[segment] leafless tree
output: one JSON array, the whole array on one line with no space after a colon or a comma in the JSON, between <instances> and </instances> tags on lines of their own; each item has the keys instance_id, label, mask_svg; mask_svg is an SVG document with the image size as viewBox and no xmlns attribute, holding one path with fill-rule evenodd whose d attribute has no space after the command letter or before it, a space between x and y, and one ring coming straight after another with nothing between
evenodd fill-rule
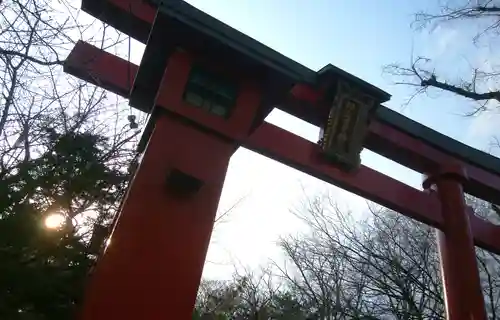
<instances>
[{"instance_id":1,"label":"leafless tree","mask_svg":"<svg viewBox=\"0 0 500 320\"><path fill-rule=\"evenodd\" d=\"M52 1L46 0L7 0L0 3L0 176L7 176L20 165L48 151L47 139L51 134L80 133L90 133L108 138L100 146L103 150L102 163L126 171L135 155L135 146L140 131L130 129L127 117L131 111L122 99L64 73L62 67L64 60L76 42L81 39L107 50L126 47L127 38L103 24L87 16L78 10L79 3L71 0ZM97 216L98 222L109 222L119 203L120 194L118 191L116 206L109 208L97 208L91 203L78 203L66 213L71 221L85 225L94 223L96 210L101 214ZM75 217L89 217L89 221Z\"/></svg>"},{"instance_id":2,"label":"leafless tree","mask_svg":"<svg viewBox=\"0 0 500 320\"><path fill-rule=\"evenodd\" d=\"M261 268L258 272L249 270L240 270L235 272L231 281L203 280L200 286L197 301L196 309L199 314L208 318L219 319L223 316L226 318L256 320L266 320L274 314L276 309L281 309L276 307L276 298L281 297L280 286L276 281L270 268Z\"/></svg>"},{"instance_id":3,"label":"leafless tree","mask_svg":"<svg viewBox=\"0 0 500 320\"><path fill-rule=\"evenodd\" d=\"M390 64L384 68L387 73L394 76L396 83L414 87L415 90L409 101L416 95L426 92L430 89L436 89L464 97L476 103L474 108L468 115L472 115L487 110L493 106L497 107L500 100L500 92L497 85L497 81L500 70L498 65L489 60L488 67L471 65L469 75L455 74L450 76L437 71L433 62L432 57L412 56L409 65L397 63ZM413 24L417 29L429 28L434 29L438 26L454 27L461 25L478 30L471 40L474 45L478 46L486 41L490 45L497 39L500 23L500 2L493 0L442 0L440 4L441 12L427 12L423 11L416 14Z\"/></svg>"},{"instance_id":4,"label":"leafless tree","mask_svg":"<svg viewBox=\"0 0 500 320\"><path fill-rule=\"evenodd\" d=\"M130 38L80 11L80 0L8 0L0 3L0 176L7 175L22 163L30 160L47 151L47 138L55 132L59 134L76 132L89 133L107 138L100 146L103 150L101 161L112 168L133 173L141 156L136 153L136 145L140 136L140 127L131 126L129 116L135 117L138 124L143 125L147 115L131 109L124 99L65 73L62 67L67 56L78 40L83 40L104 50L109 51L125 59L130 59L133 42ZM109 224L118 208L124 190L120 190L116 195L116 205L108 208L97 208L91 203L79 203L67 213L70 220L90 231L93 224ZM218 215L216 223L220 224L227 220L233 210L243 199Z\"/></svg>"},{"instance_id":5,"label":"leafless tree","mask_svg":"<svg viewBox=\"0 0 500 320\"><path fill-rule=\"evenodd\" d=\"M316 319L320 320L375 319L445 319L444 302L440 268L434 229L386 209L371 205L369 215L355 219L352 213L341 209L328 194L305 199L304 206L293 212L309 226L305 233L283 237L279 242L286 261L273 261L272 267L256 273L248 270L236 273L232 282L205 281L200 288L198 310L209 310L207 314L230 317L236 315L241 319L254 320L266 315L271 319L281 319L278 315L286 315L285 319ZM500 258L496 255L477 248L477 258L487 310L490 319L498 319L500 295ZM468 196L468 201L478 216L499 224L500 219L490 204Z\"/></svg>"},{"instance_id":6,"label":"leafless tree","mask_svg":"<svg viewBox=\"0 0 500 320\"><path fill-rule=\"evenodd\" d=\"M293 287L298 300L306 306L318 312L318 319L391 319L444 319L444 304L439 263L434 229L386 209L370 205L371 216L361 220L354 220L352 214L341 210L329 197L319 196L307 200L304 208L295 213L310 227L310 233L283 239L281 245L287 257L286 268L279 265L281 278L288 286ZM499 311L500 288L499 257L491 253L478 249L477 255L486 304L491 319L496 319ZM489 204L472 198L470 201L479 216L495 215Z\"/></svg>"},{"instance_id":7,"label":"leafless tree","mask_svg":"<svg viewBox=\"0 0 500 320\"><path fill-rule=\"evenodd\" d=\"M355 318L372 314L370 307L362 298L367 288L367 279L363 273L354 273L349 258L351 254L350 239L339 232L334 222L335 217L324 204L321 196L308 201L307 206L296 214L303 219L310 228L310 236L291 236L281 239L280 244L288 260L282 267L278 262L276 265L282 278L297 296L296 298L314 313L320 319L340 319ZM351 225L348 221L342 222Z\"/></svg>"}]
</instances>

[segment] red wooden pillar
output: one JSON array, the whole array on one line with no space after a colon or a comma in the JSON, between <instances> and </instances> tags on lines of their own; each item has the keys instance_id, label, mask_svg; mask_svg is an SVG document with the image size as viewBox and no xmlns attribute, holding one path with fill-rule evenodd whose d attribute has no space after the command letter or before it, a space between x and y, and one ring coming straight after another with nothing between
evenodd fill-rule
<instances>
[{"instance_id":1,"label":"red wooden pillar","mask_svg":"<svg viewBox=\"0 0 500 320\"><path fill-rule=\"evenodd\" d=\"M130 188L108 248L98 262L91 277L83 308L82 320L133 319L190 319L202 271L222 187L229 159L235 148L229 144L164 115L159 115L142 160ZM169 174L173 171L176 184L183 179L181 172L197 177L202 184L199 190L187 190L182 194L168 187Z\"/></svg>"},{"instance_id":2,"label":"red wooden pillar","mask_svg":"<svg viewBox=\"0 0 500 320\"><path fill-rule=\"evenodd\" d=\"M462 183L467 177L465 170L460 165L449 165L442 168L441 172L428 178L424 182L424 188L431 188L436 191L441 203L441 209L444 221L444 230L437 230L438 250L439 248L447 317L450 320L486 320L486 314L483 294L480 282L475 251L469 220L468 208L465 202Z\"/></svg>"},{"instance_id":3,"label":"red wooden pillar","mask_svg":"<svg viewBox=\"0 0 500 320\"><path fill-rule=\"evenodd\" d=\"M91 277L82 312L82 320L139 319L166 319L187 320L191 318L221 192L229 160L238 145L237 140L248 136L261 100L261 95L254 81L247 79L236 70L229 72L221 65L213 66L206 61L198 61L194 55L180 50L171 55L158 92L153 120L154 126L142 160L137 170L111 238L110 245L99 260ZM227 75L237 84L237 95L230 112L221 116L217 113L210 113L206 105L198 106L188 104L185 92L193 65L205 67L216 73Z\"/></svg>"}]
</instances>

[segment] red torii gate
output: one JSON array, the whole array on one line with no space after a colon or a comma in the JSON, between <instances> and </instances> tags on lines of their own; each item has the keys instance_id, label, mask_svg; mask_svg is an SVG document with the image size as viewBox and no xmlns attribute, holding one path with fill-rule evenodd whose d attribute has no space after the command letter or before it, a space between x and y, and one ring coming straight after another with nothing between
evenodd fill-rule
<instances>
[{"instance_id":1,"label":"red torii gate","mask_svg":"<svg viewBox=\"0 0 500 320\"><path fill-rule=\"evenodd\" d=\"M91 277L82 311L82 319L190 319L201 275L221 191L230 157L239 146L243 146L437 228L448 319L486 319L473 244L500 254L500 227L476 217L464 203L463 191L494 203L500 203L500 160L466 146L381 106L365 109L370 103L374 106L389 99L388 94L331 65L315 72L290 60L185 3L177 0L158 1L157 5L137 0L83 0L82 9L147 45L141 64L137 66L83 42L78 42L64 65L67 72L128 98L132 107L151 113L140 147L143 157L132 182L112 234L112 243L101 256ZM355 163L361 147L355 142L425 175L424 191L419 191L367 167ZM316 144L263 121L274 106L323 128L326 133L321 144ZM345 132L335 131L347 123L348 144L333 141ZM347 106L339 102L340 97L358 99L359 104ZM209 84L220 84L220 89L203 87L204 79L214 74ZM358 90L353 95L337 86L340 82ZM228 78L238 87L236 91L224 81ZM333 154L335 162L325 159L325 154ZM337 124L329 127L327 118Z\"/></svg>"}]
</instances>

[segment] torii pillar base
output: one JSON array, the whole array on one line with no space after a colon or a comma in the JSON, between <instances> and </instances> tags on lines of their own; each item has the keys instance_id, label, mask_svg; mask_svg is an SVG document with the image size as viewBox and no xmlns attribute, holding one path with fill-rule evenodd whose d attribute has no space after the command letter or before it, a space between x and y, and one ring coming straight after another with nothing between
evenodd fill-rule
<instances>
[{"instance_id":1,"label":"torii pillar base","mask_svg":"<svg viewBox=\"0 0 500 320\"><path fill-rule=\"evenodd\" d=\"M81 314L82 320L137 319L191 319L194 305L229 159L234 151L234 145L163 114L155 116L155 124L141 162L130 187L109 244L91 276Z\"/></svg>"}]
</instances>

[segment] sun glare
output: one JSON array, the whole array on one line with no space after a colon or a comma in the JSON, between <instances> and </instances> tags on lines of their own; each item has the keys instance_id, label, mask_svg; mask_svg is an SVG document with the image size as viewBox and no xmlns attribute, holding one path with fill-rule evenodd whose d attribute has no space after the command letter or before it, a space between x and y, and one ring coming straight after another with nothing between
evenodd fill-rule
<instances>
[{"instance_id":1,"label":"sun glare","mask_svg":"<svg viewBox=\"0 0 500 320\"><path fill-rule=\"evenodd\" d=\"M51 214L46 217L45 220L45 227L49 229L55 229L60 228L63 224L65 220L65 218L62 214L54 213L56 214Z\"/></svg>"}]
</instances>

